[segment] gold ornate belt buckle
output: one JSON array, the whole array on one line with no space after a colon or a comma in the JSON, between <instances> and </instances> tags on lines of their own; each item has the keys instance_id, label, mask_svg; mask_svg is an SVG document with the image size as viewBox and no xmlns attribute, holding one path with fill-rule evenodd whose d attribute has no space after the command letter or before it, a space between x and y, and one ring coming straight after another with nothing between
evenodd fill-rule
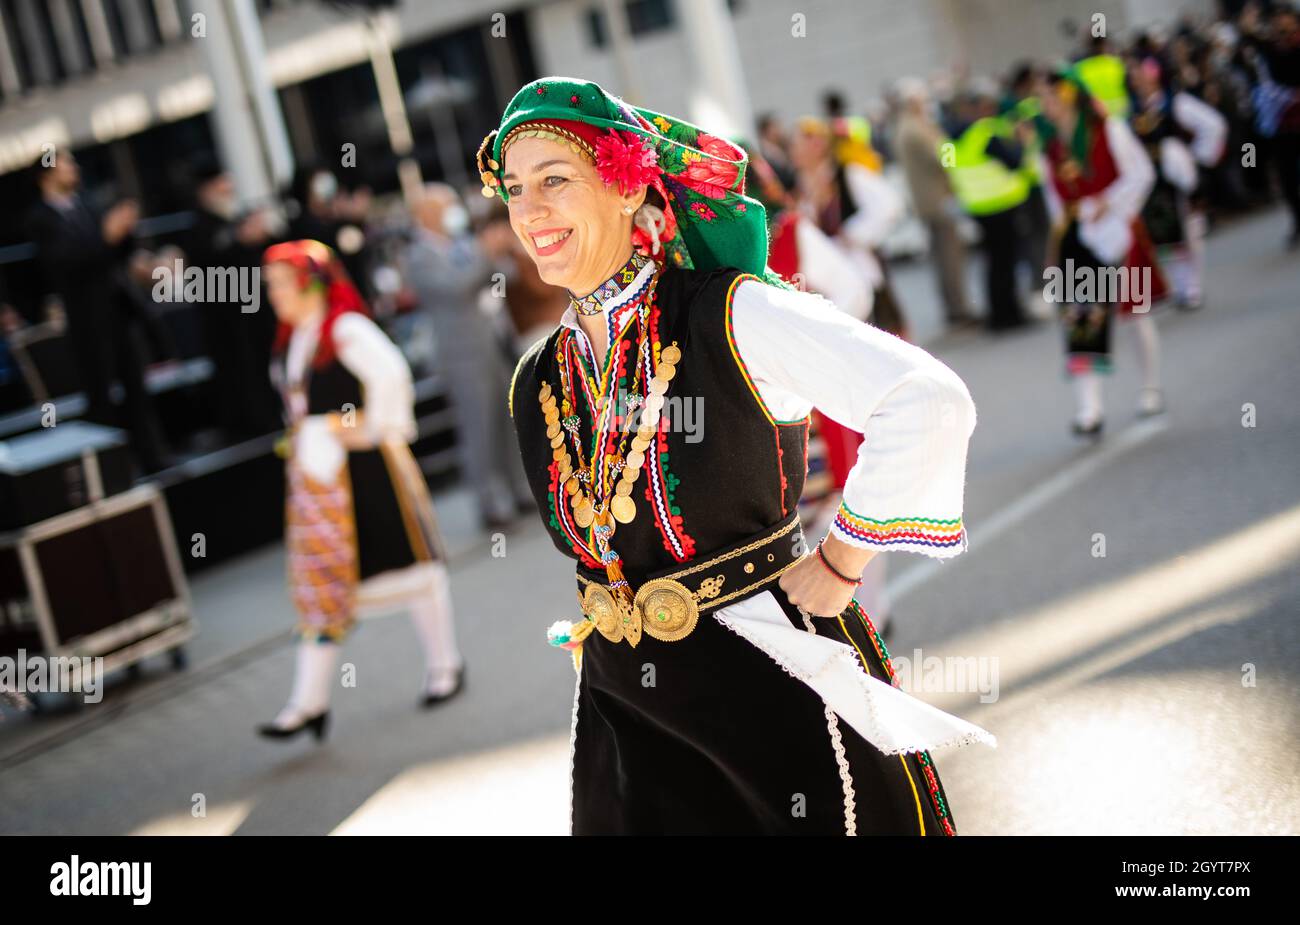
<instances>
[{"instance_id":1,"label":"gold ornate belt buckle","mask_svg":"<svg viewBox=\"0 0 1300 925\"><path fill-rule=\"evenodd\" d=\"M614 596L606 586L592 581L587 587L581 603L584 614L594 623L598 632L612 643L620 642L624 637L624 622L626 618Z\"/></svg>"},{"instance_id":2,"label":"gold ornate belt buckle","mask_svg":"<svg viewBox=\"0 0 1300 925\"><path fill-rule=\"evenodd\" d=\"M691 633L698 623L700 613L697 593L672 578L661 578L645 582L637 592L630 609L621 603L606 585L590 582L581 598L581 608L600 634L614 644L626 640L635 647L643 632L661 641L669 642L681 640ZM710 586L703 596L715 596L717 591ZM722 579L713 579L718 585Z\"/></svg>"},{"instance_id":3,"label":"gold ornate belt buckle","mask_svg":"<svg viewBox=\"0 0 1300 925\"><path fill-rule=\"evenodd\" d=\"M698 623L699 609L695 595L681 583L669 578L661 578L645 582L637 591L634 601L634 608L640 613L642 627L645 633L659 640L668 642L680 640L690 634Z\"/></svg>"},{"instance_id":4,"label":"gold ornate belt buckle","mask_svg":"<svg viewBox=\"0 0 1300 925\"><path fill-rule=\"evenodd\" d=\"M771 544L799 527L799 519L793 514L786 522L760 538L664 576L648 580L628 599L629 586L624 582L611 586L578 574L578 599L585 618L555 634L552 645L568 646L572 641L574 627L579 627L583 635L597 631L613 644L626 640L631 647L637 646L644 633L661 641L678 641L688 636L697 625L702 611L723 604L776 579L799 559L778 565ZM694 590L678 579L702 573L714 572L703 579L691 578L692 583L698 582ZM761 563L764 551L770 566L756 576L756 563ZM729 594L721 591L732 573ZM739 557L751 555L749 562Z\"/></svg>"}]
</instances>

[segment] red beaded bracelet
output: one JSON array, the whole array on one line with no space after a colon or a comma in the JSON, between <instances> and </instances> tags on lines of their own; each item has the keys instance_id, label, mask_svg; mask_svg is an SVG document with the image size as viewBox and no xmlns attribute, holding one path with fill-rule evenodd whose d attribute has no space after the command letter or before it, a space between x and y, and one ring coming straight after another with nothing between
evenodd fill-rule
<instances>
[{"instance_id":1,"label":"red beaded bracelet","mask_svg":"<svg viewBox=\"0 0 1300 925\"><path fill-rule=\"evenodd\" d=\"M825 556L822 550L822 543L819 543L815 550L819 559L823 564L836 578L845 583L856 587L861 585L861 579L853 579L846 576L839 572L829 561Z\"/></svg>"}]
</instances>

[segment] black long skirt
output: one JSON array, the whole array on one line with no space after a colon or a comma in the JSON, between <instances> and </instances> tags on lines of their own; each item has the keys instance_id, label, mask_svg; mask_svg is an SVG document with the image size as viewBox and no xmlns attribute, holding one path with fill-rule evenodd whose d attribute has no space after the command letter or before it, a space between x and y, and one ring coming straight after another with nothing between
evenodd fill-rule
<instances>
[{"instance_id":1,"label":"black long skirt","mask_svg":"<svg viewBox=\"0 0 1300 925\"><path fill-rule=\"evenodd\" d=\"M1108 372L1112 369L1111 350L1111 331L1114 306L1105 302L1062 302L1058 308L1063 327L1067 360L1067 374L1089 371ZM1099 279L1104 271L1111 267L1080 240L1078 221L1071 221L1059 242L1057 265L1063 272L1086 270Z\"/></svg>"},{"instance_id":2,"label":"black long skirt","mask_svg":"<svg viewBox=\"0 0 1300 925\"><path fill-rule=\"evenodd\" d=\"M446 559L442 537L417 465L407 445L348 451L348 464L356 537L359 579L365 580L387 572L403 569L418 562Z\"/></svg>"},{"instance_id":3,"label":"black long skirt","mask_svg":"<svg viewBox=\"0 0 1300 925\"><path fill-rule=\"evenodd\" d=\"M572 834L831 834L956 835L954 819L930 754L885 755L827 709L820 697L753 644L730 630L706 610L690 636L668 643L644 635L635 650L625 642L612 644L595 632L584 642L573 746ZM814 618L815 632L853 646L869 675L888 684L887 651L867 616L854 604L837 619ZM804 629L803 617L775 583L770 589L793 626Z\"/></svg>"}]
</instances>

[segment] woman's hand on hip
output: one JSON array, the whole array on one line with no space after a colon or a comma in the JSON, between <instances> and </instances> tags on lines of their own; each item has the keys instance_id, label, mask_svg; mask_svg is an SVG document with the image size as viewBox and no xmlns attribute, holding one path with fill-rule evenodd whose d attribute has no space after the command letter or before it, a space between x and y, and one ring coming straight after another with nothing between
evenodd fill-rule
<instances>
[{"instance_id":1,"label":"woman's hand on hip","mask_svg":"<svg viewBox=\"0 0 1300 925\"><path fill-rule=\"evenodd\" d=\"M813 617L836 617L847 608L856 590L856 586L836 576L818 556L816 549L782 575L778 582L792 603ZM846 544L830 535L823 542L823 551L832 566L845 577L857 580L875 552Z\"/></svg>"}]
</instances>

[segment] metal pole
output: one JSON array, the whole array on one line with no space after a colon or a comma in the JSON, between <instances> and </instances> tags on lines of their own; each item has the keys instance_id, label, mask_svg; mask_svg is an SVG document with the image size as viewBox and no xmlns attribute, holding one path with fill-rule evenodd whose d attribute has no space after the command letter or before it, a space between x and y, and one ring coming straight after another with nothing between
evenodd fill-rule
<instances>
[{"instance_id":1,"label":"metal pole","mask_svg":"<svg viewBox=\"0 0 1300 925\"><path fill-rule=\"evenodd\" d=\"M415 203L423 184L422 173L417 159L411 156L413 149L413 137L400 82L393 57L391 44L378 16L366 16L366 25L370 60L392 151L398 158L398 176L407 204ZM460 172L464 178L463 166Z\"/></svg>"}]
</instances>

